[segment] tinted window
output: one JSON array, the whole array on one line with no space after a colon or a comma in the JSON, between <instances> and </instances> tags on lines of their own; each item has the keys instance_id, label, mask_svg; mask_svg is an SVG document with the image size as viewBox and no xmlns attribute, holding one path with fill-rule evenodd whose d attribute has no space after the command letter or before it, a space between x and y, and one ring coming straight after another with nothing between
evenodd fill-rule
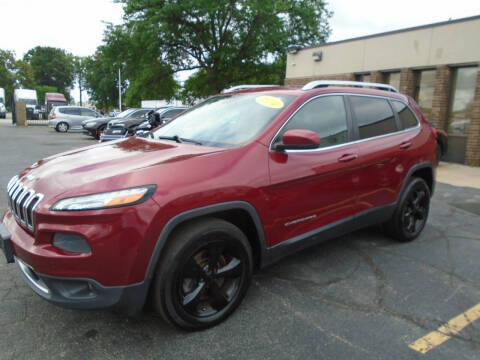
<instances>
[{"instance_id":1,"label":"tinted window","mask_svg":"<svg viewBox=\"0 0 480 360\"><path fill-rule=\"evenodd\" d=\"M418 122L416 118L412 112L408 107L408 106L403 103L396 101L392 101L392 103L399 116L401 124L403 129L406 129L411 127L415 127L418 123Z\"/></svg>"},{"instance_id":2,"label":"tinted window","mask_svg":"<svg viewBox=\"0 0 480 360\"><path fill-rule=\"evenodd\" d=\"M183 111L185 109L174 109L172 110L167 111L161 115L163 116L161 117L167 118L171 118Z\"/></svg>"},{"instance_id":3,"label":"tinted window","mask_svg":"<svg viewBox=\"0 0 480 360\"><path fill-rule=\"evenodd\" d=\"M86 109L82 108L81 110L81 114L82 116L86 116L95 117L96 115L97 114L93 111L89 109Z\"/></svg>"},{"instance_id":4,"label":"tinted window","mask_svg":"<svg viewBox=\"0 0 480 360\"><path fill-rule=\"evenodd\" d=\"M298 111L282 130L280 137L289 129L304 129L316 132L320 138L320 147L324 147L341 144L348 141L347 121L343 98L342 96L328 96L315 99L309 102Z\"/></svg>"},{"instance_id":5,"label":"tinted window","mask_svg":"<svg viewBox=\"0 0 480 360\"><path fill-rule=\"evenodd\" d=\"M354 113L359 131L359 135L360 139L364 139L386 134L397 131L394 115L389 103L384 99L366 97L352 96L350 98L353 113Z\"/></svg>"},{"instance_id":6,"label":"tinted window","mask_svg":"<svg viewBox=\"0 0 480 360\"><path fill-rule=\"evenodd\" d=\"M133 113L129 116L128 117L138 118L142 116L148 112L152 110L150 109L141 109L143 110L139 110Z\"/></svg>"},{"instance_id":7,"label":"tinted window","mask_svg":"<svg viewBox=\"0 0 480 360\"><path fill-rule=\"evenodd\" d=\"M64 114L71 115L80 115L80 109L78 108L72 108L68 107L70 108L60 108L60 112Z\"/></svg>"}]
</instances>

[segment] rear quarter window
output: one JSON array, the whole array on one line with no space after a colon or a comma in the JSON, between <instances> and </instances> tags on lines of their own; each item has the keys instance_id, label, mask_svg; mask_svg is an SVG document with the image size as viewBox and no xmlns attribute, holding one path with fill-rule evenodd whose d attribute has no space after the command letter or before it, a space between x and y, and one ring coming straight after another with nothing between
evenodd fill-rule
<instances>
[{"instance_id":1,"label":"rear quarter window","mask_svg":"<svg viewBox=\"0 0 480 360\"><path fill-rule=\"evenodd\" d=\"M359 137L361 139L365 139L395 132L398 130L396 124L394 114L391 107L386 99L360 96L350 96L350 100L352 111L358 127Z\"/></svg>"},{"instance_id":2,"label":"rear quarter window","mask_svg":"<svg viewBox=\"0 0 480 360\"><path fill-rule=\"evenodd\" d=\"M397 101L392 101L393 106L394 108L397 112L403 129L406 129L414 127L418 125L418 121L417 119L410 108L405 104L401 102Z\"/></svg>"}]
</instances>

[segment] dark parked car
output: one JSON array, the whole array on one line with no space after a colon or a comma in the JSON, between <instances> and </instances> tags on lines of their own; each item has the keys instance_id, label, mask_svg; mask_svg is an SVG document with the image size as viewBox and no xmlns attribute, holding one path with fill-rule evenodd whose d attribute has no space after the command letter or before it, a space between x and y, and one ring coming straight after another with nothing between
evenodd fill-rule
<instances>
[{"instance_id":1,"label":"dark parked car","mask_svg":"<svg viewBox=\"0 0 480 360\"><path fill-rule=\"evenodd\" d=\"M132 108L124 111L119 114L114 118L110 117L104 117L96 119L90 119L82 123L83 130L84 134L89 135L99 140L101 134L104 130L109 122L113 120L122 120L137 119L135 120L143 119L143 116L148 112L155 109L149 108L142 108L140 109L136 108Z\"/></svg>"},{"instance_id":2,"label":"dark parked car","mask_svg":"<svg viewBox=\"0 0 480 360\"><path fill-rule=\"evenodd\" d=\"M383 224L387 234L400 241L411 241L418 237L426 224L434 185L436 141L432 130L412 98L399 94L391 86L370 83L313 81L302 88L266 88L226 93L209 98L152 132L149 138L135 137L70 151L38 161L11 179L7 186L9 207L0 224L1 243L8 262L17 262L21 273L34 292L52 303L75 309L118 308L130 314L139 313L149 295L153 307L166 321L179 327L192 330L207 328L223 321L239 306L250 285L253 269L265 267L285 256L323 241L374 224Z\"/></svg>"},{"instance_id":3,"label":"dark parked car","mask_svg":"<svg viewBox=\"0 0 480 360\"><path fill-rule=\"evenodd\" d=\"M137 127L142 123L148 120L147 114L141 118L134 118L122 120L113 120L108 123L107 127L101 135L100 138L100 142L108 141L126 137L134 135ZM158 109L150 113L150 118L154 117L154 113L159 114L161 121L161 123L165 123L169 121L180 113L184 111L187 107L177 107L167 106Z\"/></svg>"}]
</instances>

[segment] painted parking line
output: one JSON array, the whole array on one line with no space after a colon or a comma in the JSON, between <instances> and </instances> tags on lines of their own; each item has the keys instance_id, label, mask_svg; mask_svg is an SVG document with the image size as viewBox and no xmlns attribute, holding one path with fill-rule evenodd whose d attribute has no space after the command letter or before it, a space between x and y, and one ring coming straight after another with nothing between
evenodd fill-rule
<instances>
[{"instance_id":1,"label":"painted parking line","mask_svg":"<svg viewBox=\"0 0 480 360\"><path fill-rule=\"evenodd\" d=\"M448 340L452 335L456 335L464 328L476 320L480 319L480 303L452 319L434 331L417 340L409 345L410 348L420 353L424 354Z\"/></svg>"}]
</instances>

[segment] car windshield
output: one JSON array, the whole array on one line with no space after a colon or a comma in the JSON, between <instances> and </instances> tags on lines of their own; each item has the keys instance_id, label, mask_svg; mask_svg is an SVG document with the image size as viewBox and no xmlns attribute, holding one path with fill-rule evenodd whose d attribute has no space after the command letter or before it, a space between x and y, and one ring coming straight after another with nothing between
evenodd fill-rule
<instances>
[{"instance_id":1,"label":"car windshield","mask_svg":"<svg viewBox=\"0 0 480 360\"><path fill-rule=\"evenodd\" d=\"M21 102L25 102L26 105L37 105L37 100L35 99L20 99L17 101Z\"/></svg>"},{"instance_id":2,"label":"car windshield","mask_svg":"<svg viewBox=\"0 0 480 360\"><path fill-rule=\"evenodd\" d=\"M0 103L4 104L2 103L4 103L4 99L0 97Z\"/></svg>"},{"instance_id":3,"label":"car windshield","mask_svg":"<svg viewBox=\"0 0 480 360\"><path fill-rule=\"evenodd\" d=\"M240 146L250 141L264 129L284 108L290 104L295 97L290 95L272 95L255 93L251 94L225 95L211 98L182 114L153 133L154 139L170 138L179 142L184 141L196 142L208 146L214 146L230 148Z\"/></svg>"},{"instance_id":4,"label":"car windshield","mask_svg":"<svg viewBox=\"0 0 480 360\"><path fill-rule=\"evenodd\" d=\"M126 117L131 113L136 110L134 109L128 109L116 115L116 117L122 118Z\"/></svg>"}]
</instances>

